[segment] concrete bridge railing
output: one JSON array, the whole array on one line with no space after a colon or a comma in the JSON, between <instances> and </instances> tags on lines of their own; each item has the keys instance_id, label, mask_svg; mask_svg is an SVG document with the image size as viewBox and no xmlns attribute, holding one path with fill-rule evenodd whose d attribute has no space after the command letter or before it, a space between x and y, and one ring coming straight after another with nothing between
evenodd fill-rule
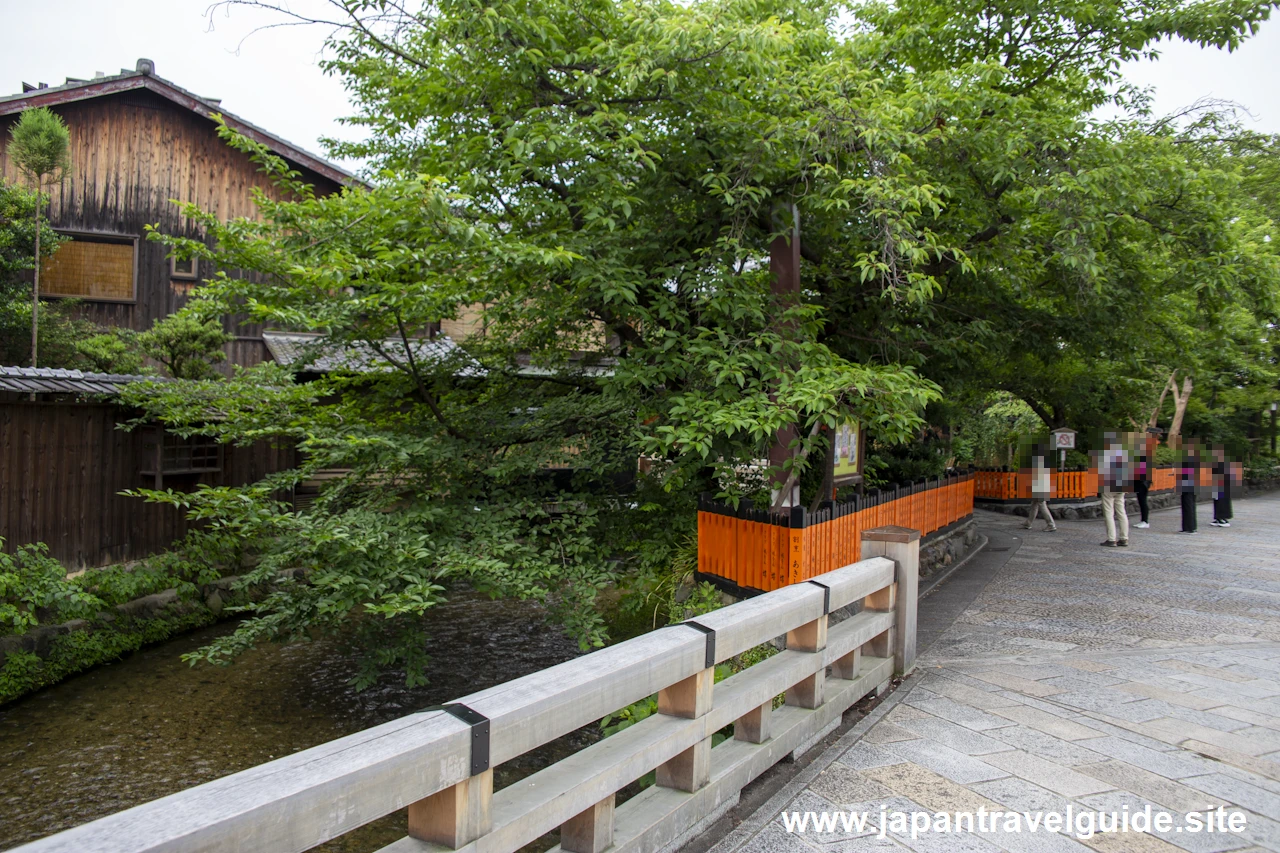
<instances>
[{"instance_id":1,"label":"concrete bridge railing","mask_svg":"<svg viewBox=\"0 0 1280 853\"><path fill-rule=\"evenodd\" d=\"M678 844L736 803L741 789L775 763L810 746L839 723L844 710L914 664L919 534L903 527L865 531L857 563L462 698L442 709L424 711L204 784L17 848L24 853L160 853L164 851L303 851L398 810L408 809L409 836L384 848L384 853L422 853L449 849L509 853L559 827L565 852L656 851ZM657 692L660 712L499 791L492 790L494 767ZM787 649L715 685L714 664L786 634ZM615 808L615 792L656 768L656 784ZM829 612L862 602L862 611L830 626ZM735 736L712 749L712 736L732 722ZM774 697L785 693L785 705L774 709Z\"/></svg>"}]
</instances>

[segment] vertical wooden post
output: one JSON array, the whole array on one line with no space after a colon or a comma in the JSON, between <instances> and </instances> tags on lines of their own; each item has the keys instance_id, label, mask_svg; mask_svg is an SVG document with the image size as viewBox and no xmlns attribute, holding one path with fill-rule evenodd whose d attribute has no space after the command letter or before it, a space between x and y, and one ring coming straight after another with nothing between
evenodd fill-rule
<instances>
[{"instance_id":1,"label":"vertical wooden post","mask_svg":"<svg viewBox=\"0 0 1280 853\"><path fill-rule=\"evenodd\" d=\"M856 649L836 660L832 665L832 674L834 678L844 680L854 680L860 664L861 650Z\"/></svg>"},{"instance_id":2,"label":"vertical wooden post","mask_svg":"<svg viewBox=\"0 0 1280 853\"><path fill-rule=\"evenodd\" d=\"M816 653L826 648L828 623L828 617L825 615L788 632L786 639L787 650ZM798 707L811 709L820 707L824 702L825 666L787 690L785 696L786 704Z\"/></svg>"},{"instance_id":3,"label":"vertical wooden post","mask_svg":"<svg viewBox=\"0 0 1280 853\"><path fill-rule=\"evenodd\" d=\"M714 667L710 667L658 692L658 711L662 714L692 719L704 716L711 710L714 679ZM696 791L708 784L710 776L711 737L707 737L656 768L656 784L661 787L667 787L688 792Z\"/></svg>"},{"instance_id":4,"label":"vertical wooden post","mask_svg":"<svg viewBox=\"0 0 1280 853\"><path fill-rule=\"evenodd\" d=\"M483 772L409 805L408 810L409 835L416 839L443 845L453 849L460 848L492 830L493 768Z\"/></svg>"},{"instance_id":5,"label":"vertical wooden post","mask_svg":"<svg viewBox=\"0 0 1280 853\"><path fill-rule=\"evenodd\" d=\"M771 720L773 699L750 711L734 723L734 739L740 741L757 744L763 743L771 737Z\"/></svg>"},{"instance_id":6,"label":"vertical wooden post","mask_svg":"<svg viewBox=\"0 0 1280 853\"><path fill-rule=\"evenodd\" d=\"M913 669L916 655L916 634L919 562L919 531L893 525L866 531L863 535L862 559L879 556L888 557L896 562L895 581L885 596L885 589L868 598L868 602L877 595L881 596L876 602L888 604L895 612L895 623L893 629L872 642L873 655L884 656L891 650L895 661L895 673L907 674Z\"/></svg>"},{"instance_id":7,"label":"vertical wooden post","mask_svg":"<svg viewBox=\"0 0 1280 853\"><path fill-rule=\"evenodd\" d=\"M614 817L615 795L610 796L564 823L561 828L561 848L568 853L601 853L612 845Z\"/></svg>"}]
</instances>

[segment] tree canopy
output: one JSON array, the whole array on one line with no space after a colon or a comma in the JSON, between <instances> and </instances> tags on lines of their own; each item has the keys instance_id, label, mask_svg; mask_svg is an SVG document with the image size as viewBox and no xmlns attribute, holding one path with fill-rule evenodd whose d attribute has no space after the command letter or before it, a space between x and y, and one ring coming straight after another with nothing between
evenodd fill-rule
<instances>
[{"instance_id":1,"label":"tree canopy","mask_svg":"<svg viewBox=\"0 0 1280 853\"><path fill-rule=\"evenodd\" d=\"M353 623L380 636L374 666L413 666L423 649L413 619L458 578L498 593L542 597L586 643L605 640L595 601L601 588L660 569L692 527L692 498L705 489L735 500L769 501L761 460L783 430L795 434L793 469L815 469L831 425L855 416L885 445L917 436L928 404L948 395L1012 393L1050 425L1141 414L1171 367L1200 367L1228 330L1257 382L1275 375L1255 343L1275 311L1276 271L1268 214L1239 190L1264 165L1245 162L1216 111L1195 122L1159 121L1117 75L1120 61L1152 53L1161 37L1234 47L1271 11L1267 2L966 3L925 0L852 6L787 0L436 2L415 10L380 2L336 1L329 70L343 77L370 137L332 150L369 161L372 187L321 198L262 147L224 131L288 192L284 202L258 195L261 219L226 222L188 205L210 241L169 239L178 254L203 257L223 271L201 288L193 309L320 334L304 382L277 366L132 392L134 402L181 430L210 432L227 441L291 440L304 452L301 468L247 488L156 494L211 522L198 543L251 542L260 555L254 581L291 573L232 636L205 651L217 660L255 643ZM768 246L798 230L802 258L799 294L774 292ZM310 509L294 513L281 490L340 469ZM475 317L474 333L449 345L432 339L438 321ZM1095 117L1107 105L1124 117Z\"/></svg>"}]
</instances>

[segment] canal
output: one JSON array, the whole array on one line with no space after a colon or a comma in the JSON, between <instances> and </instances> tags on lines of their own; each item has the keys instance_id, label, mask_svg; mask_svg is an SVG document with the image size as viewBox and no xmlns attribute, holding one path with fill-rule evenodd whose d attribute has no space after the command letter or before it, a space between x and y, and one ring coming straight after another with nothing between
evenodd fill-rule
<instances>
[{"instance_id":1,"label":"canal","mask_svg":"<svg viewBox=\"0 0 1280 853\"><path fill-rule=\"evenodd\" d=\"M407 690L399 678L356 693L347 683L356 671L356 654L337 639L259 648L228 667L190 666L179 658L234 628L230 623L211 627L98 668L0 709L0 850L289 754L567 660L579 654L577 645L547 623L538 604L494 600L466 591L430 612L431 658L429 685ZM501 788L591 742L598 735L589 727L496 769L495 787ZM373 823L319 848L330 853L367 853L406 835L403 811Z\"/></svg>"}]
</instances>

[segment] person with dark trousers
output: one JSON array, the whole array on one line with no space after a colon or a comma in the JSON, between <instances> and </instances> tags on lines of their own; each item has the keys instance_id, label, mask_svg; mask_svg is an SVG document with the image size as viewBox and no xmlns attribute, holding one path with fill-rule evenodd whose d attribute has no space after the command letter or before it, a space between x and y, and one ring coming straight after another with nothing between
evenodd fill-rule
<instances>
[{"instance_id":1,"label":"person with dark trousers","mask_svg":"<svg viewBox=\"0 0 1280 853\"><path fill-rule=\"evenodd\" d=\"M1149 514L1148 493L1153 481L1153 470L1155 465L1156 449L1159 438L1163 431L1158 428L1148 428L1141 451L1136 461L1134 484L1136 497L1140 513L1140 521L1133 526L1142 530L1149 528Z\"/></svg>"},{"instance_id":2,"label":"person with dark trousers","mask_svg":"<svg viewBox=\"0 0 1280 853\"><path fill-rule=\"evenodd\" d=\"M1230 527L1230 520L1233 515L1231 504L1231 481L1232 477L1231 466L1222 447L1218 446L1213 449L1214 460L1213 464L1214 498L1213 502L1214 518L1210 525L1218 527Z\"/></svg>"},{"instance_id":3,"label":"person with dark trousers","mask_svg":"<svg viewBox=\"0 0 1280 853\"><path fill-rule=\"evenodd\" d=\"M1199 471L1199 460L1194 440L1184 445L1179 463L1177 484L1181 499L1182 525L1181 534L1197 534L1196 499Z\"/></svg>"}]
</instances>

